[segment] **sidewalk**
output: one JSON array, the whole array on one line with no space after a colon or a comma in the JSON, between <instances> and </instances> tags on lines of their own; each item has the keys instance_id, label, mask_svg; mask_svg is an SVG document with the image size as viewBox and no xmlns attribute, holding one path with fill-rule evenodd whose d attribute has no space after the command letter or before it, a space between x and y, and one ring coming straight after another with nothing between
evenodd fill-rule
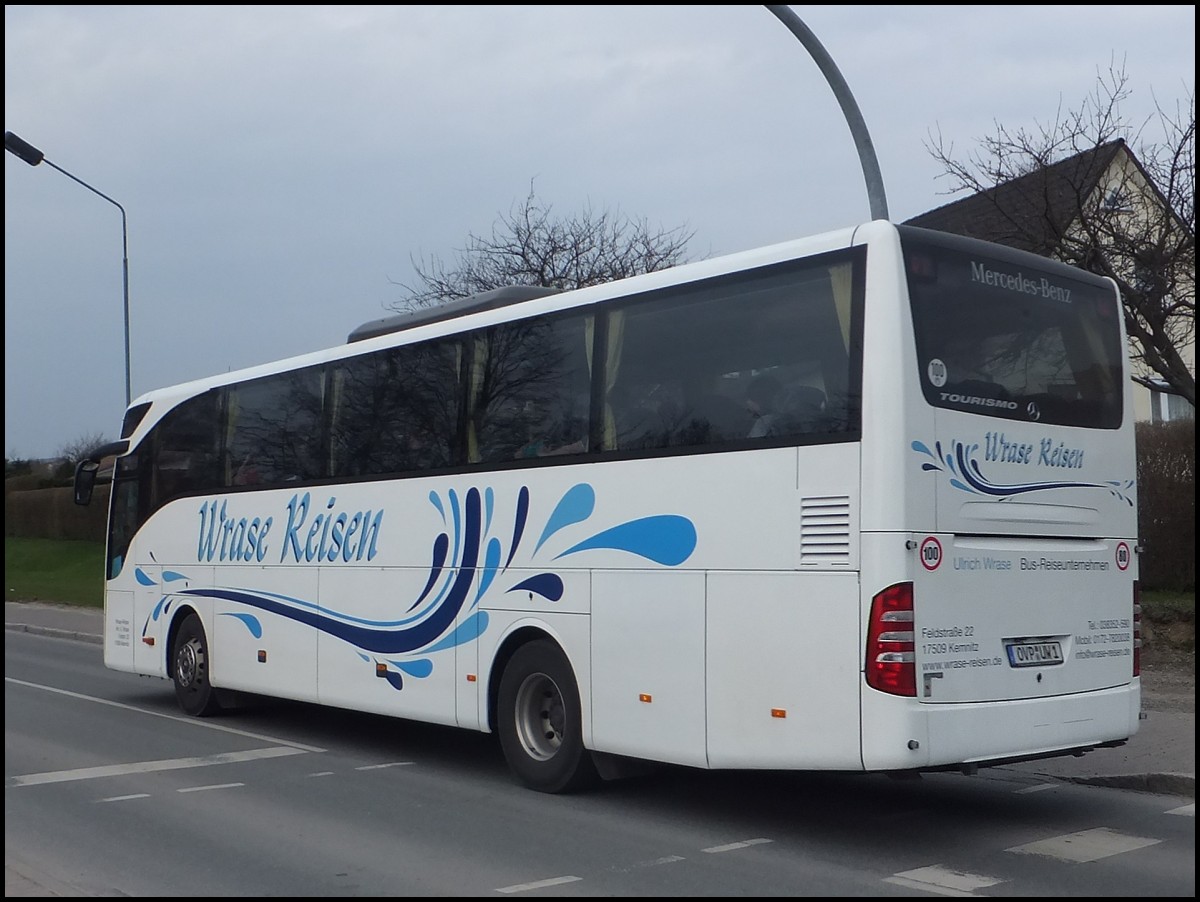
<instances>
[{"instance_id":1,"label":"sidewalk","mask_svg":"<svg viewBox=\"0 0 1200 902\"><path fill-rule=\"evenodd\" d=\"M1194 675L1182 684L1172 683L1166 674L1143 668L1143 716L1138 733L1120 748L1094 750L1079 758L1065 757L1005 766L999 769L1040 775L1059 780L1184 796L1194 799L1196 737ZM24 631L100 644L102 640L102 614L101 609L33 602L5 602L5 628L11 630Z\"/></svg>"}]
</instances>

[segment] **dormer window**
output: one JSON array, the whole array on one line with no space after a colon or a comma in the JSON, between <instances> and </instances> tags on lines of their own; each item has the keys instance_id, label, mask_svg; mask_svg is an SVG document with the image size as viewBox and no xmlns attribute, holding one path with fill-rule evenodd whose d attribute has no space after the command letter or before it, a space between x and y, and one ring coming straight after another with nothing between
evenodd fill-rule
<instances>
[{"instance_id":1,"label":"dormer window","mask_svg":"<svg viewBox=\"0 0 1200 902\"><path fill-rule=\"evenodd\" d=\"M1132 206L1128 191L1123 187L1117 187L1108 190L1101 205L1102 212L1109 213L1124 213L1131 212Z\"/></svg>"}]
</instances>

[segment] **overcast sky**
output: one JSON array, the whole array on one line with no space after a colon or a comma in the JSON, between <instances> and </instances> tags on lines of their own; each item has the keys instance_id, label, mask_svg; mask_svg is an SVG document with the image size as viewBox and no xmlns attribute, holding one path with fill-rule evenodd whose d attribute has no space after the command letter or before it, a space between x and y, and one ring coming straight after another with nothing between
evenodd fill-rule
<instances>
[{"instance_id":1,"label":"overcast sky","mask_svg":"<svg viewBox=\"0 0 1200 902\"><path fill-rule=\"evenodd\" d=\"M7 6L5 10L5 127L39 149L54 163L123 206L127 216L133 397L158 387L341 344L354 327L384 315L414 280L413 259L452 261L470 234L483 235L531 189L563 217L591 207L694 232L691 259L729 253L866 221L870 208L857 150L836 98L804 46L762 6ZM891 218L897 222L955 199L925 145L936 131L966 154L999 124L1034 129L1082 103L1114 60L1125 67L1133 94L1123 111L1135 123L1195 90L1195 6L792 6L830 54L858 103L878 156ZM116 438L125 404L121 211L46 164L34 168L5 153L5 451L7 458L46 458L85 437Z\"/></svg>"}]
</instances>

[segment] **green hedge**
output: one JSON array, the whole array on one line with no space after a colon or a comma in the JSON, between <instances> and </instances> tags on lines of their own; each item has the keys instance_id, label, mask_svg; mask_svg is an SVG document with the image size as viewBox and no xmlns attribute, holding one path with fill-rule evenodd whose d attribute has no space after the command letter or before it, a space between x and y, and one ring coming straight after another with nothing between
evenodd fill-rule
<instances>
[{"instance_id":1,"label":"green hedge","mask_svg":"<svg viewBox=\"0 0 1200 902\"><path fill-rule=\"evenodd\" d=\"M110 484L97 484L91 502L87 507L74 504L73 489L69 487L58 487L23 490L12 490L9 483L16 480L6 480L5 503L5 537L12 537L104 541Z\"/></svg>"},{"instance_id":2,"label":"green hedge","mask_svg":"<svg viewBox=\"0 0 1200 902\"><path fill-rule=\"evenodd\" d=\"M1138 472L1139 541L1144 548L1139 564L1143 588L1195 591L1195 426L1194 419L1163 424L1140 423L1137 428Z\"/></svg>"}]
</instances>

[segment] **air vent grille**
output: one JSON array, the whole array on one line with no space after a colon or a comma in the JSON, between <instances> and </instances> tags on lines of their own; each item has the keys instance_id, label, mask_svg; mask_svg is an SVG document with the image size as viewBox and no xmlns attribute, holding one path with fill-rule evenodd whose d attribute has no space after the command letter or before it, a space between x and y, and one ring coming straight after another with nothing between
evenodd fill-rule
<instances>
[{"instance_id":1,"label":"air vent grille","mask_svg":"<svg viewBox=\"0 0 1200 902\"><path fill-rule=\"evenodd\" d=\"M801 499L801 566L849 566L851 562L850 529L850 500L848 496L812 496Z\"/></svg>"}]
</instances>

